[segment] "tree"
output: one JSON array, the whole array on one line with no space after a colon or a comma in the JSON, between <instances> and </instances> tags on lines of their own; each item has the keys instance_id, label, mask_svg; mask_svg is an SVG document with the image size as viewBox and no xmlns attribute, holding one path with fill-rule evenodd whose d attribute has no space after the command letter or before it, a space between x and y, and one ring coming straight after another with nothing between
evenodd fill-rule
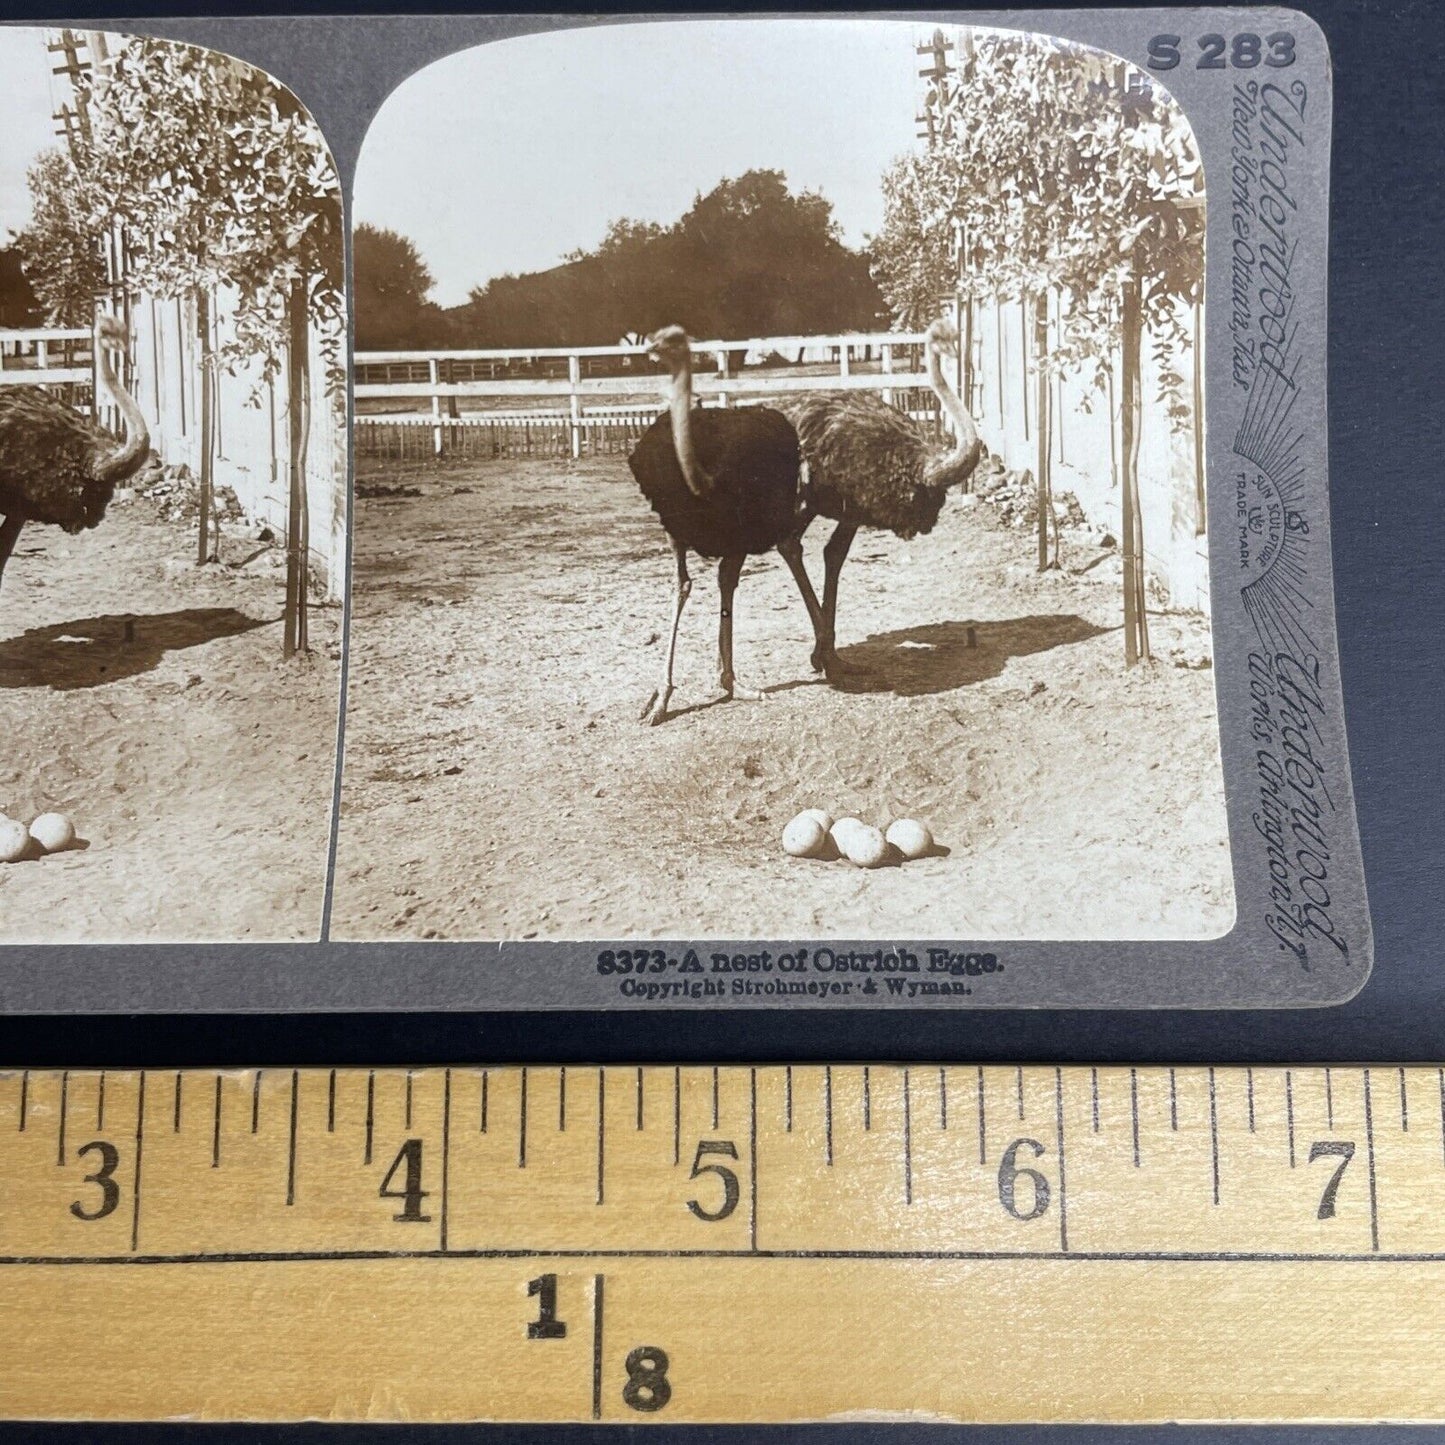
<instances>
[{"instance_id":1,"label":"tree","mask_svg":"<svg viewBox=\"0 0 1445 1445\"><path fill-rule=\"evenodd\" d=\"M89 328L94 320L95 302L106 286L105 260L99 239L90 222L98 204L88 180L63 151L51 150L41 153L26 176L32 199L32 221L15 236L15 244L26 278L42 306L48 325ZM90 152L82 147L79 153L88 161Z\"/></svg>"},{"instance_id":2,"label":"tree","mask_svg":"<svg viewBox=\"0 0 1445 1445\"><path fill-rule=\"evenodd\" d=\"M1203 286L1203 173L1187 118L1143 72L1104 54L1038 35L986 31L971 35L960 49L958 68L938 81L925 102L933 141L925 152L897 163L884 179L887 208L883 234L875 244L878 280L896 315L911 316L927 296L955 289L965 310L983 296L1022 301L1033 306L1040 403L1040 563L1044 566L1051 499L1048 493L1048 374L1079 369L1101 386L1117 353L1124 357L1124 530L1126 658L1149 655L1143 601L1143 549L1136 472L1139 421L1138 358L1146 329L1166 363L1188 343L1185 316ZM1178 369L1161 366L1161 402L1175 422L1187 415ZM1057 298L1063 341L1050 349L1045 321L1050 296Z\"/></svg>"},{"instance_id":3,"label":"tree","mask_svg":"<svg viewBox=\"0 0 1445 1445\"><path fill-rule=\"evenodd\" d=\"M40 301L25 271L22 254L14 245L0 249L0 327L18 328L39 326L44 321L44 314Z\"/></svg>"},{"instance_id":4,"label":"tree","mask_svg":"<svg viewBox=\"0 0 1445 1445\"><path fill-rule=\"evenodd\" d=\"M199 557L206 561L212 440L207 425L214 371L259 362L262 383L287 370L291 484L285 639L286 654L306 650L308 524L305 473L309 428L310 341L318 340L334 407L344 406L345 311L340 186L321 132L296 99L262 72L218 52L151 38L133 38L83 81L92 141L31 182L37 226L43 235L65 235L77 250L118 228L130 287L163 297L189 297L196 302L203 369L202 522ZM224 290L234 338L214 354L211 348L210 307Z\"/></svg>"},{"instance_id":5,"label":"tree","mask_svg":"<svg viewBox=\"0 0 1445 1445\"><path fill-rule=\"evenodd\" d=\"M596 248L572 253L563 265L541 272L495 278L476 290L456 314L458 331L474 346L610 345L620 336L677 322L700 338L735 339L789 332L805 333L873 329L885 314L883 299L870 273L867 256L843 245L828 200L816 192L792 193L782 172L760 169L719 183L670 226L629 219L614 220Z\"/></svg>"},{"instance_id":6,"label":"tree","mask_svg":"<svg viewBox=\"0 0 1445 1445\"><path fill-rule=\"evenodd\" d=\"M362 350L415 347L435 343L446 326L442 311L428 298L435 281L413 241L397 232L362 223L353 230L352 247L357 349Z\"/></svg>"}]
</instances>

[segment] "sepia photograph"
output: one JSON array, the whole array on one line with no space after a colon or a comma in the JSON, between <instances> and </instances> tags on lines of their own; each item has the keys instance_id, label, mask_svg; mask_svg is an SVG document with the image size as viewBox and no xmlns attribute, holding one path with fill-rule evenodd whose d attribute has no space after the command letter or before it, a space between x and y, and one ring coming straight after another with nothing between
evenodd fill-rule
<instances>
[{"instance_id":1,"label":"sepia photograph","mask_svg":"<svg viewBox=\"0 0 1445 1445\"><path fill-rule=\"evenodd\" d=\"M343 213L338 178L320 129L295 97L264 73L219 52L157 39L92 31L0 27L0 735L0 942L303 941L320 937L334 787L347 523L346 328Z\"/></svg>"},{"instance_id":2,"label":"sepia photograph","mask_svg":"<svg viewBox=\"0 0 1445 1445\"><path fill-rule=\"evenodd\" d=\"M1235 918L1210 625L1203 351L1205 176L1189 119L1156 79L1116 56L1048 35L895 21L733 18L601 25L495 42L435 62L394 91L371 126L358 163L353 212L355 514L346 740L330 932L337 939L1213 939Z\"/></svg>"}]
</instances>

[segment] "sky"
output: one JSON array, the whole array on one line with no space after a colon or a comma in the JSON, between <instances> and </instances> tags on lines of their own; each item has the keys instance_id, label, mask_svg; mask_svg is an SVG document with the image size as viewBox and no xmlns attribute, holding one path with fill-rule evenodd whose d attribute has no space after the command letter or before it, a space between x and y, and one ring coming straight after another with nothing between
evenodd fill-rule
<instances>
[{"instance_id":1,"label":"sky","mask_svg":"<svg viewBox=\"0 0 1445 1445\"><path fill-rule=\"evenodd\" d=\"M39 152L60 143L52 118L50 58L45 48L45 32L38 28L0 26L0 247L8 242L10 231L21 228L29 220L30 204L25 175Z\"/></svg>"},{"instance_id":2,"label":"sky","mask_svg":"<svg viewBox=\"0 0 1445 1445\"><path fill-rule=\"evenodd\" d=\"M444 306L462 303L470 289L499 274L546 269L573 249L594 247L615 217L670 223L720 180L759 168L782 169L793 189L817 189L832 202L846 242L856 247L882 225L881 175L893 159L912 148L919 91L914 43L925 33L909 22L808 19L664 22L598 26L494 43L449 56L410 78L390 96L371 127L358 164L354 219L400 232L414 241L437 281L432 298Z\"/></svg>"}]
</instances>

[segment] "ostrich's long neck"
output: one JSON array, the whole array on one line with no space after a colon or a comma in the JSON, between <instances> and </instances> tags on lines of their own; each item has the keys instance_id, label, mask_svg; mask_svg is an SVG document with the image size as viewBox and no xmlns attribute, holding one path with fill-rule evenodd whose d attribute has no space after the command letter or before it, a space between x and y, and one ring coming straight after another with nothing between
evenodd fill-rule
<instances>
[{"instance_id":1,"label":"ostrich's long neck","mask_svg":"<svg viewBox=\"0 0 1445 1445\"><path fill-rule=\"evenodd\" d=\"M110 361L108 349L97 337L97 370L100 381L116 402L126 422L126 439L96 469L97 480L111 482L123 480L134 472L149 449L149 435L147 425L139 406L118 380Z\"/></svg>"},{"instance_id":2,"label":"ostrich's long neck","mask_svg":"<svg viewBox=\"0 0 1445 1445\"><path fill-rule=\"evenodd\" d=\"M948 382L944 374L938 349L930 344L927 353L927 368L931 386L952 422L955 434L955 444L952 452L938 458L930 469L935 475L942 472L959 473L947 477L947 484L952 485L965 481L977 464L982 454L982 442L974 420Z\"/></svg>"},{"instance_id":3,"label":"ostrich's long neck","mask_svg":"<svg viewBox=\"0 0 1445 1445\"><path fill-rule=\"evenodd\" d=\"M691 413L692 405L691 368L689 359L681 362L672 379L669 402L673 439L678 462L689 490L700 498L710 490L710 480L700 466L696 454Z\"/></svg>"}]
</instances>

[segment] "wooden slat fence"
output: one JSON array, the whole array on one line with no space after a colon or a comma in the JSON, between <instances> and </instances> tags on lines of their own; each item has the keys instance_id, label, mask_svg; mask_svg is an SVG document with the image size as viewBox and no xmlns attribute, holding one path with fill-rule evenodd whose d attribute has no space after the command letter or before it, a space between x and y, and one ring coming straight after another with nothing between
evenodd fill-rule
<instances>
[{"instance_id":1,"label":"wooden slat fence","mask_svg":"<svg viewBox=\"0 0 1445 1445\"><path fill-rule=\"evenodd\" d=\"M662 370L647 359L644 346L357 353L355 360L356 440L358 455L403 459L442 455L475 458L534 455L581 457L626 452L664 407ZM876 333L832 336L795 336L695 343L694 391L704 406L763 404L770 398L811 391L871 390L923 420L937 420L938 410L921 365L922 334Z\"/></svg>"}]
</instances>

